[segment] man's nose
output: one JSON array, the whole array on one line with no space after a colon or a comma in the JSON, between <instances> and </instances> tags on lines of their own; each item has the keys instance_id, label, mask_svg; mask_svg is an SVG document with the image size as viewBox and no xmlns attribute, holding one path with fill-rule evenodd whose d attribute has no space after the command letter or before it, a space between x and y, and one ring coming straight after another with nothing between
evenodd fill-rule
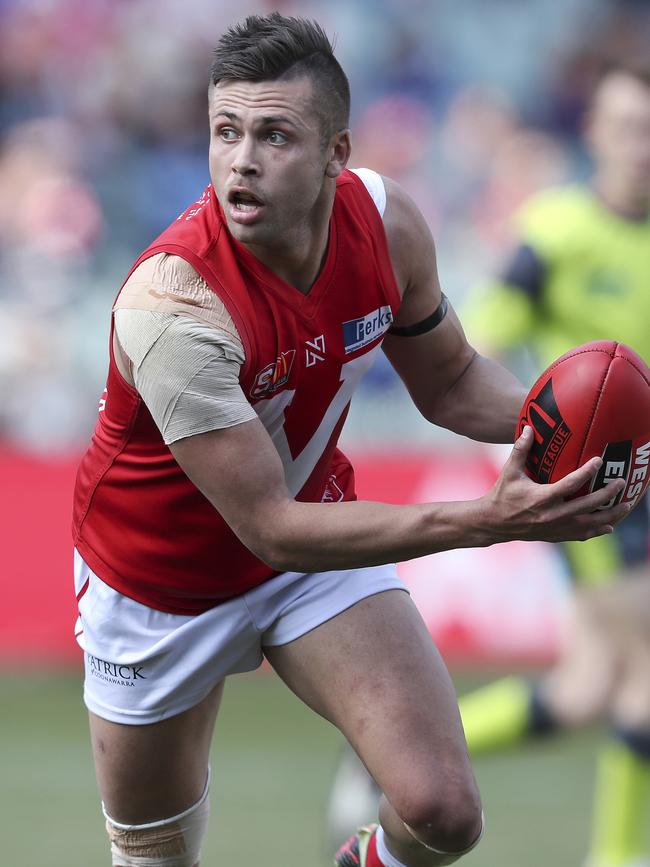
<instances>
[{"instance_id":1,"label":"man's nose","mask_svg":"<svg viewBox=\"0 0 650 867\"><path fill-rule=\"evenodd\" d=\"M255 142L250 137L244 137L238 144L233 155L231 166L231 170L235 173L243 176L259 173L259 167L257 159Z\"/></svg>"}]
</instances>

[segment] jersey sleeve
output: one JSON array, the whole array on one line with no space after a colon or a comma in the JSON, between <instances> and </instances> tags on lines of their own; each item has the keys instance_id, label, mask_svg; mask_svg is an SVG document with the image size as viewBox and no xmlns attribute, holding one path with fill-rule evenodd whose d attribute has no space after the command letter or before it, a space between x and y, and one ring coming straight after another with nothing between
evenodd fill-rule
<instances>
[{"instance_id":1,"label":"jersey sleeve","mask_svg":"<svg viewBox=\"0 0 650 867\"><path fill-rule=\"evenodd\" d=\"M387 202L386 190L382 176L376 171L366 168L359 168L350 170L362 180L380 215L383 218Z\"/></svg>"}]
</instances>

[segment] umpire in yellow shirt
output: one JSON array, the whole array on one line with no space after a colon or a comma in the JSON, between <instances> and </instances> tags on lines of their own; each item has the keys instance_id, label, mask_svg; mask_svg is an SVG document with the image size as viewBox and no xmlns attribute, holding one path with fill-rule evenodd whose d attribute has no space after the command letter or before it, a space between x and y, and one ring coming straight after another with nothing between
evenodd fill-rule
<instances>
[{"instance_id":1,"label":"umpire in yellow shirt","mask_svg":"<svg viewBox=\"0 0 650 867\"><path fill-rule=\"evenodd\" d=\"M571 347L590 340L615 339L628 344L650 362L650 70L615 65L604 74L595 90L585 129L586 141L594 161L594 173L590 186L572 186L541 193L526 203L515 219L518 244L500 281L476 290L462 319L471 341L488 353L499 354L523 345L532 350L540 370ZM611 741L600 753L588 867L647 867L650 863L650 609L650 537L647 502L643 502L610 536L564 546L575 582L570 623L557 663L536 685L519 678L505 678L459 700L470 753L475 754L505 746L530 735L562 731L605 717L611 725Z\"/></svg>"}]
</instances>

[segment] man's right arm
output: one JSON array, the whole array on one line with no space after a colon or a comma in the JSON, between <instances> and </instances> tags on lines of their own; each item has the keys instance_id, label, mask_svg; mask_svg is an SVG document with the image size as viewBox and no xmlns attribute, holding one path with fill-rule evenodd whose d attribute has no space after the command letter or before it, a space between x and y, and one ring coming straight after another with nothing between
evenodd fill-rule
<instances>
[{"instance_id":1,"label":"man's right arm","mask_svg":"<svg viewBox=\"0 0 650 867\"><path fill-rule=\"evenodd\" d=\"M309 572L358 567L405 560L440 551L465 547L481 547L513 539L557 541L586 539L606 532L629 511L624 504L596 513L612 496L611 487L568 502L566 498L582 488L596 472L600 459L594 459L554 485L538 485L526 477L523 466L533 437L530 428L517 442L495 486L485 496L473 501L399 505L360 501L332 504L296 502L286 488L282 463L270 437L257 418L236 426L183 438L170 445L172 453L185 473L219 512L243 544L275 570Z\"/></svg>"}]
</instances>

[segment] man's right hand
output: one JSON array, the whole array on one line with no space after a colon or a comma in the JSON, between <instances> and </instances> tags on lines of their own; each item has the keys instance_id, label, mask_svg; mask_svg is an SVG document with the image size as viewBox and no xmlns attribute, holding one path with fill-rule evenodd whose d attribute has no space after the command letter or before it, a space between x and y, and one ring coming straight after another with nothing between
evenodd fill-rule
<instances>
[{"instance_id":1,"label":"man's right hand","mask_svg":"<svg viewBox=\"0 0 650 867\"><path fill-rule=\"evenodd\" d=\"M544 485L533 481L525 474L525 463L533 441L533 430L527 426L517 441L492 490L483 498L488 525L498 538L492 541L522 540L558 542L574 540L580 541L612 532L614 526L630 512L630 505L622 503L608 508L604 508L624 487L624 480L617 480L594 492L570 500L576 493L588 485L602 464L602 459L595 457L557 482Z\"/></svg>"}]
</instances>

